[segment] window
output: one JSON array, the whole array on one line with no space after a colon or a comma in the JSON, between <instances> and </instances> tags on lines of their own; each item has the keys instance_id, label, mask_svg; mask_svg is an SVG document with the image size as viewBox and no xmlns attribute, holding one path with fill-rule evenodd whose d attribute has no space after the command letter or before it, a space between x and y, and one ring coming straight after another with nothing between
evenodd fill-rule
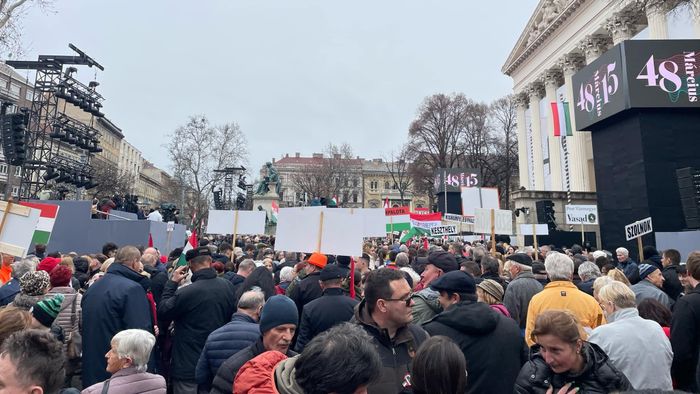
<instances>
[{"instance_id":1,"label":"window","mask_svg":"<svg viewBox=\"0 0 700 394\"><path fill-rule=\"evenodd\" d=\"M358 197L357 193L354 193L352 197L353 202L356 203L358 202Z\"/></svg>"},{"instance_id":2,"label":"window","mask_svg":"<svg viewBox=\"0 0 700 394\"><path fill-rule=\"evenodd\" d=\"M390 184L387 180L384 185L384 189L386 190L390 189Z\"/></svg>"},{"instance_id":3,"label":"window","mask_svg":"<svg viewBox=\"0 0 700 394\"><path fill-rule=\"evenodd\" d=\"M28 101L32 101L33 99L33 90L31 89L27 89L25 95L26 100Z\"/></svg>"},{"instance_id":4,"label":"window","mask_svg":"<svg viewBox=\"0 0 700 394\"><path fill-rule=\"evenodd\" d=\"M398 187L397 183L394 183L392 188L393 190L397 190L398 188Z\"/></svg>"},{"instance_id":5,"label":"window","mask_svg":"<svg viewBox=\"0 0 700 394\"><path fill-rule=\"evenodd\" d=\"M6 164L0 164L0 174L7 174L8 172L8 168Z\"/></svg>"},{"instance_id":6,"label":"window","mask_svg":"<svg viewBox=\"0 0 700 394\"><path fill-rule=\"evenodd\" d=\"M20 95L21 87L20 85L13 83L11 83L10 86L10 91L15 94L19 96Z\"/></svg>"},{"instance_id":7,"label":"window","mask_svg":"<svg viewBox=\"0 0 700 394\"><path fill-rule=\"evenodd\" d=\"M16 166L15 169L15 174L13 175L17 176L21 176L21 168L20 166Z\"/></svg>"},{"instance_id":8,"label":"window","mask_svg":"<svg viewBox=\"0 0 700 394\"><path fill-rule=\"evenodd\" d=\"M349 194L348 192L344 192L343 195L343 200L341 201L345 202L348 202L349 200Z\"/></svg>"},{"instance_id":9,"label":"window","mask_svg":"<svg viewBox=\"0 0 700 394\"><path fill-rule=\"evenodd\" d=\"M19 192L19 187L17 186L13 186L12 189L12 196L17 197Z\"/></svg>"},{"instance_id":10,"label":"window","mask_svg":"<svg viewBox=\"0 0 700 394\"><path fill-rule=\"evenodd\" d=\"M358 187L359 181L356 177L354 180L353 178L353 187L356 187L354 188Z\"/></svg>"}]
</instances>

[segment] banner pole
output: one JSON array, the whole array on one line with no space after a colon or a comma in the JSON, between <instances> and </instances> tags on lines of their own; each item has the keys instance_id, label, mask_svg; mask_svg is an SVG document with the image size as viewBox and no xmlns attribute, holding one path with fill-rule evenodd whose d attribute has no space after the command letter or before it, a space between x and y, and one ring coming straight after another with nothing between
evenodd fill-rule
<instances>
[{"instance_id":1,"label":"banner pole","mask_svg":"<svg viewBox=\"0 0 700 394\"><path fill-rule=\"evenodd\" d=\"M538 246L536 230L536 225L533 221L532 228L533 226L533 238L534 250L535 260L538 260Z\"/></svg>"},{"instance_id":2,"label":"banner pole","mask_svg":"<svg viewBox=\"0 0 700 394\"><path fill-rule=\"evenodd\" d=\"M6 206L5 211L3 214L2 220L0 222L0 235L1 235L4 229L6 222L7 218L9 215L12 209L13 202L13 198L14 197L10 196L7 201L7 205Z\"/></svg>"},{"instance_id":3,"label":"banner pole","mask_svg":"<svg viewBox=\"0 0 700 394\"><path fill-rule=\"evenodd\" d=\"M495 257L496 250L495 229L495 210L491 209L490 217L491 221L491 242L492 246L491 251L493 256Z\"/></svg>"},{"instance_id":4,"label":"banner pole","mask_svg":"<svg viewBox=\"0 0 700 394\"><path fill-rule=\"evenodd\" d=\"M316 252L321 252L322 237L323 231L324 213L322 210L320 213L319 233L317 243L317 248Z\"/></svg>"},{"instance_id":5,"label":"banner pole","mask_svg":"<svg viewBox=\"0 0 700 394\"><path fill-rule=\"evenodd\" d=\"M585 242L585 238L584 225L585 224L581 223L581 239L582 245L580 246L584 247Z\"/></svg>"},{"instance_id":6,"label":"banner pole","mask_svg":"<svg viewBox=\"0 0 700 394\"><path fill-rule=\"evenodd\" d=\"M638 238L637 236L637 241L639 253L639 259L640 265L643 260L643 246L642 237L641 234Z\"/></svg>"},{"instance_id":7,"label":"banner pole","mask_svg":"<svg viewBox=\"0 0 700 394\"><path fill-rule=\"evenodd\" d=\"M234 222L233 233L232 244L235 245L236 245L237 230L238 221L239 217L237 209L235 212L234 210Z\"/></svg>"}]
</instances>

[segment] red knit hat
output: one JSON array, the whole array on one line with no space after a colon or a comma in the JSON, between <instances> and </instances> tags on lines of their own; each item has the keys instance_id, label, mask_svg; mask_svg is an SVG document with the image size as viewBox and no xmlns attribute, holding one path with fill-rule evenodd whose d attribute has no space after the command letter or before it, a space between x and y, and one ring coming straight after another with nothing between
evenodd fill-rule
<instances>
[{"instance_id":1,"label":"red knit hat","mask_svg":"<svg viewBox=\"0 0 700 394\"><path fill-rule=\"evenodd\" d=\"M49 274L61 261L61 259L59 258L50 257L46 257L37 265L36 270L41 271L45 271Z\"/></svg>"},{"instance_id":2,"label":"red knit hat","mask_svg":"<svg viewBox=\"0 0 700 394\"><path fill-rule=\"evenodd\" d=\"M71 282L72 273L69 267L60 265L58 265L49 273L50 279L51 287L62 287L69 286Z\"/></svg>"},{"instance_id":3,"label":"red knit hat","mask_svg":"<svg viewBox=\"0 0 700 394\"><path fill-rule=\"evenodd\" d=\"M322 269L326 266L327 262L327 256L323 254L319 253L313 253L308 259L308 263Z\"/></svg>"}]
</instances>

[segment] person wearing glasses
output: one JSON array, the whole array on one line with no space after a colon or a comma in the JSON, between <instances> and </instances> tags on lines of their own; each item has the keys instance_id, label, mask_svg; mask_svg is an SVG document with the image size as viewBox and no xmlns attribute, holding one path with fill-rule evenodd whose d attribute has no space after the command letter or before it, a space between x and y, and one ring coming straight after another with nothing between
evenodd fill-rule
<instances>
[{"instance_id":1,"label":"person wearing glasses","mask_svg":"<svg viewBox=\"0 0 700 394\"><path fill-rule=\"evenodd\" d=\"M383 268L370 272L367 277L364 290L365 298L356 306L353 320L363 328L370 335L382 361L381 375L379 379L368 386L367 394L384 393L395 393L400 392L410 387L410 374L412 362L417 350L424 341L428 339L428 334L420 327L411 323L413 302L411 288L401 271Z\"/></svg>"},{"instance_id":2,"label":"person wearing glasses","mask_svg":"<svg viewBox=\"0 0 700 394\"><path fill-rule=\"evenodd\" d=\"M454 340L464 355L468 368L470 378L466 393L512 393L514 384L522 366L526 360L527 351L517 323L512 319L492 309L488 304L477 301L475 279L469 274L462 271L453 271L443 275L430 285L431 289L439 293L439 300L444 311L422 326L432 336L445 336Z\"/></svg>"}]
</instances>

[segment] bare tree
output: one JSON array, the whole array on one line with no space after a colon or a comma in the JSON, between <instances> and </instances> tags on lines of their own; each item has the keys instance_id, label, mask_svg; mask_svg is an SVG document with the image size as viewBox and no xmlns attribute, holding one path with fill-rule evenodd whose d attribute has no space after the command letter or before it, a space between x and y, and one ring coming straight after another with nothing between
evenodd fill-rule
<instances>
[{"instance_id":1,"label":"bare tree","mask_svg":"<svg viewBox=\"0 0 700 394\"><path fill-rule=\"evenodd\" d=\"M385 166L391 177L393 182L399 193L401 201L401 205L404 205L405 197L406 193L411 190L415 179L411 175L409 169L412 165L409 159L410 152L408 146L404 145L397 154L393 151L389 153L389 156L384 158Z\"/></svg>"},{"instance_id":2,"label":"bare tree","mask_svg":"<svg viewBox=\"0 0 700 394\"><path fill-rule=\"evenodd\" d=\"M23 30L21 22L23 17L28 9L33 5L37 6L43 11L52 11L53 0L0 0L0 55L7 58L21 56L24 52L21 43L22 30Z\"/></svg>"},{"instance_id":3,"label":"bare tree","mask_svg":"<svg viewBox=\"0 0 700 394\"><path fill-rule=\"evenodd\" d=\"M325 149L322 157L314 157L308 165L304 167L303 171L298 172L292 177L291 181L295 189L306 194L310 198L318 198L325 197L329 199L335 197L347 204L354 204L350 196L360 194L360 182L361 164L360 160L353 158L353 149L347 142L340 145L330 143Z\"/></svg>"},{"instance_id":4,"label":"bare tree","mask_svg":"<svg viewBox=\"0 0 700 394\"><path fill-rule=\"evenodd\" d=\"M121 195L130 194L134 192L136 181L135 177L128 173L119 170L117 166L108 162L99 156L95 156L91 162L93 181L99 184L94 188L86 192L93 197L110 197L116 195Z\"/></svg>"},{"instance_id":5,"label":"bare tree","mask_svg":"<svg viewBox=\"0 0 700 394\"><path fill-rule=\"evenodd\" d=\"M506 209L510 209L510 194L512 187L512 182L517 176L519 170L517 156L517 125L516 121L517 117L517 109L514 97L512 95L508 95L493 102L490 107L490 121L494 135L493 142L493 153L487 164L489 170L493 173L493 177L502 190L501 194L504 199L504 205Z\"/></svg>"},{"instance_id":6,"label":"bare tree","mask_svg":"<svg viewBox=\"0 0 700 394\"><path fill-rule=\"evenodd\" d=\"M193 196L193 206L184 208L191 208L187 219L197 216L194 223L196 229L200 229L202 220L206 215L212 195L212 186L222 181L224 174L213 170L242 165L247 165L248 155L247 141L239 126L235 122L212 126L204 115L193 115L185 125L179 127L169 136L170 140L166 145L171 159L173 172L181 183L185 191Z\"/></svg>"}]
</instances>

